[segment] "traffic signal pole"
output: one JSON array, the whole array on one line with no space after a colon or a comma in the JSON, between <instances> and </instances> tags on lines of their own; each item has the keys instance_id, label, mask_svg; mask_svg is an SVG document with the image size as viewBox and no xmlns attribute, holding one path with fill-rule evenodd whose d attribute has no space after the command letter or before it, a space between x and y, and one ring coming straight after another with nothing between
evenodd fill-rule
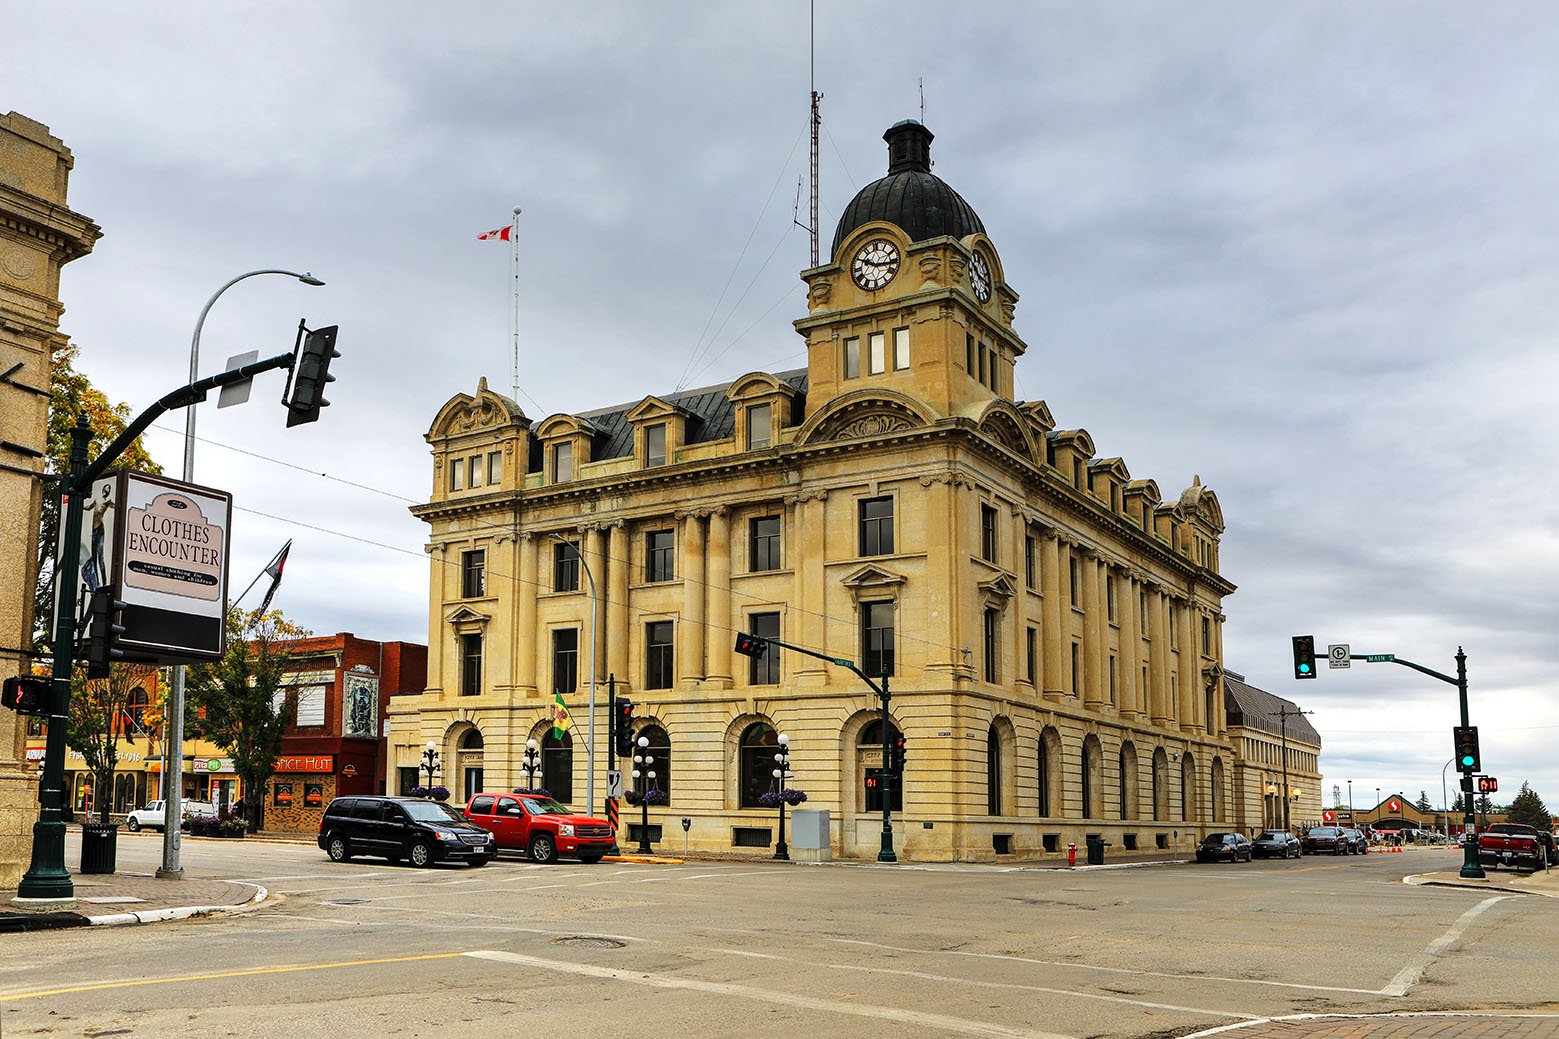
<instances>
[{"instance_id":1,"label":"traffic signal pole","mask_svg":"<svg viewBox=\"0 0 1559 1039\"><path fill-rule=\"evenodd\" d=\"M44 905L74 900L74 885L65 866L64 765L71 680L75 664L75 626L78 603L76 576L80 566L80 542L85 498L95 481L161 414L203 401L210 389L251 378L255 374L292 365L294 354L289 352L199 380L169 393L141 414L89 464L86 456L93 432L84 412L72 430L69 475L61 482L63 539L56 567L57 588L51 699L48 709L45 754L39 787L40 815L34 825L32 855L28 871L21 878L14 901L24 905Z\"/></svg>"},{"instance_id":2,"label":"traffic signal pole","mask_svg":"<svg viewBox=\"0 0 1559 1039\"><path fill-rule=\"evenodd\" d=\"M1455 678L1432 669L1390 654L1349 654L1350 659L1361 660L1372 663L1389 662L1404 666L1458 687L1461 727L1470 727L1466 659L1464 649L1459 646L1456 656L1457 674ZM1463 848L1464 860L1459 873L1460 877L1470 879L1485 879L1486 875L1479 860L1477 841L1465 839L1476 832L1476 818L1473 800L1473 773L1477 769L1467 767L1458 759L1457 764L1461 774L1464 808Z\"/></svg>"},{"instance_id":3,"label":"traffic signal pole","mask_svg":"<svg viewBox=\"0 0 1559 1039\"><path fill-rule=\"evenodd\" d=\"M739 645L744 638L750 638L763 644L775 646L828 662L847 669L864 681L881 700L882 758L882 824L881 845L876 861L891 863L898 861L894 851L891 821L891 796L896 778L889 766L892 728L889 708L891 699L888 676L882 675L880 685L867 675L850 659L833 657L817 651L784 642L775 638L738 635L738 652L747 653Z\"/></svg>"}]
</instances>

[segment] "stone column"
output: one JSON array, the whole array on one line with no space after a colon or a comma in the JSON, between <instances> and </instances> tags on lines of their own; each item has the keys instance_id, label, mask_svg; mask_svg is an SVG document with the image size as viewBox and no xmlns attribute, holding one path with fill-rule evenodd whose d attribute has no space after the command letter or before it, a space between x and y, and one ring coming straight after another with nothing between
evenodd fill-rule
<instances>
[{"instance_id":1,"label":"stone column","mask_svg":"<svg viewBox=\"0 0 1559 1039\"><path fill-rule=\"evenodd\" d=\"M710 515L708 553L706 564L706 579L708 583L708 608L706 620L708 628L708 679L716 688L729 689L732 685L732 660L734 633L743 626L731 610L731 588L732 558L730 541L731 523L729 510L722 506L714 509ZM782 551L785 546L782 527Z\"/></svg>"},{"instance_id":2,"label":"stone column","mask_svg":"<svg viewBox=\"0 0 1559 1039\"><path fill-rule=\"evenodd\" d=\"M704 676L705 608L705 549L703 523L700 514L689 512L682 515L681 542L683 598L676 656L682 689L696 688Z\"/></svg>"},{"instance_id":3,"label":"stone column","mask_svg":"<svg viewBox=\"0 0 1559 1039\"><path fill-rule=\"evenodd\" d=\"M925 584L919 609L925 618L926 630L938 632L915 650L927 653L924 669L928 679L952 688L959 677L972 675L969 658L960 651L970 644L961 633L967 630L960 609L981 609L974 595L974 570L966 563L960 565L960 519L957 514L957 477L949 471L923 475L919 481L924 490L921 518L924 525L915 540L927 547ZM904 527L910 516L896 516L896 547L902 548L910 540ZM901 601L899 631L911 631L908 606ZM842 654L854 657L860 653L858 645ZM959 583L968 582L968 603Z\"/></svg>"},{"instance_id":4,"label":"stone column","mask_svg":"<svg viewBox=\"0 0 1559 1039\"><path fill-rule=\"evenodd\" d=\"M1104 702L1104 687L1106 679L1102 672L1106 659L1103 596L1103 567L1095 551L1085 549L1081 560L1079 581L1084 614L1083 677L1083 703L1096 711Z\"/></svg>"},{"instance_id":5,"label":"stone column","mask_svg":"<svg viewBox=\"0 0 1559 1039\"><path fill-rule=\"evenodd\" d=\"M519 534L516 549L519 561L519 580L516 588L517 606L517 621L514 634L514 684L518 693L525 694L537 693L536 661L537 651L537 597L539 592L537 558L540 541L529 532Z\"/></svg>"},{"instance_id":6,"label":"stone column","mask_svg":"<svg viewBox=\"0 0 1559 1039\"><path fill-rule=\"evenodd\" d=\"M825 490L799 493L793 503L795 543L791 548L795 585L792 599L794 624L799 630L797 641L809 647L824 647L826 642L824 618L827 605L825 566ZM811 657L796 655L793 672L798 686L816 688L826 685L828 677L826 664ZM852 659L858 654L858 647L847 652ZM788 632L784 639L791 641Z\"/></svg>"},{"instance_id":7,"label":"stone column","mask_svg":"<svg viewBox=\"0 0 1559 1039\"><path fill-rule=\"evenodd\" d=\"M1123 571L1119 585L1120 646L1119 661L1121 685L1121 712L1129 718L1141 717L1140 660L1141 656L1138 588L1136 578L1128 571Z\"/></svg>"},{"instance_id":8,"label":"stone column","mask_svg":"<svg viewBox=\"0 0 1559 1039\"><path fill-rule=\"evenodd\" d=\"M1170 617L1167 598L1160 586L1153 586L1149 592L1149 607L1153 614L1153 631L1149 647L1150 661L1150 686L1147 709L1154 725L1167 725L1168 711L1166 705L1169 699L1169 665Z\"/></svg>"},{"instance_id":9,"label":"stone column","mask_svg":"<svg viewBox=\"0 0 1559 1039\"><path fill-rule=\"evenodd\" d=\"M600 523L585 527L581 534L582 558L588 561L595 584L595 597L586 610L594 610L595 654L590 663L598 684L604 683L608 640L606 627L609 598L609 571L607 533ZM590 638L591 625L587 611L587 621L582 632L582 639ZM589 646L582 646L581 659L589 659ZM582 671L581 680L588 682L590 674Z\"/></svg>"},{"instance_id":10,"label":"stone column","mask_svg":"<svg viewBox=\"0 0 1559 1039\"><path fill-rule=\"evenodd\" d=\"M631 547L626 526L621 520L610 525L608 537L608 601L605 607L606 621L604 632L608 674L616 677L619 692L625 692L631 684L629 670L629 649L633 636L629 619L629 589L632 566Z\"/></svg>"},{"instance_id":11,"label":"stone column","mask_svg":"<svg viewBox=\"0 0 1559 1039\"><path fill-rule=\"evenodd\" d=\"M1189 600L1180 600L1175 604L1180 618L1182 634L1179 655L1179 702L1173 705L1174 719L1183 730L1194 728L1197 714L1194 706L1195 698L1201 695L1201 679L1198 650L1200 635L1196 612Z\"/></svg>"},{"instance_id":12,"label":"stone column","mask_svg":"<svg viewBox=\"0 0 1559 1039\"><path fill-rule=\"evenodd\" d=\"M1064 639L1060 540L1055 529L1045 529L1041 536L1041 560L1042 618L1041 626L1042 656L1042 685L1044 698L1054 701L1063 700L1063 662L1067 654L1066 643Z\"/></svg>"}]
</instances>

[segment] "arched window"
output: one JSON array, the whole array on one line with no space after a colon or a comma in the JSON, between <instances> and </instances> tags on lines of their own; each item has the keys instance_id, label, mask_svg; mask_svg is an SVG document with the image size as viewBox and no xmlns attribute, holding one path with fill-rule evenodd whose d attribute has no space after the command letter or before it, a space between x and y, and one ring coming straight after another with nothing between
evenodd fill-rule
<instances>
[{"instance_id":1,"label":"arched window","mask_svg":"<svg viewBox=\"0 0 1559 1039\"><path fill-rule=\"evenodd\" d=\"M1181 821L1191 822L1196 818L1195 805L1196 796L1195 791L1195 768L1193 756L1189 753L1184 753L1181 759Z\"/></svg>"},{"instance_id":2,"label":"arched window","mask_svg":"<svg viewBox=\"0 0 1559 1039\"><path fill-rule=\"evenodd\" d=\"M128 701L127 710L134 722L137 729L144 729L145 724L144 717L149 704L149 698L145 688L137 687L131 691Z\"/></svg>"},{"instance_id":3,"label":"arched window","mask_svg":"<svg viewBox=\"0 0 1559 1039\"><path fill-rule=\"evenodd\" d=\"M774 788L774 757L778 743L776 730L768 722L755 722L747 727L741 735L739 747L740 791L740 806L746 808L762 807L758 801L759 796Z\"/></svg>"},{"instance_id":4,"label":"arched window","mask_svg":"<svg viewBox=\"0 0 1559 1039\"><path fill-rule=\"evenodd\" d=\"M1002 814L1001 794L1001 740L996 727L993 723L988 730L987 753L987 809L990 816L998 816Z\"/></svg>"},{"instance_id":5,"label":"arched window","mask_svg":"<svg viewBox=\"0 0 1559 1039\"><path fill-rule=\"evenodd\" d=\"M559 739L555 729L547 728L541 742L543 787L557 800L566 805L571 804L573 797L572 777L573 753L571 734L565 731Z\"/></svg>"},{"instance_id":6,"label":"arched window","mask_svg":"<svg viewBox=\"0 0 1559 1039\"><path fill-rule=\"evenodd\" d=\"M1137 818L1138 787L1137 782L1137 757L1134 745L1128 741L1122 745L1119 755L1119 776L1118 793L1120 801L1120 819L1125 820L1132 820Z\"/></svg>"},{"instance_id":7,"label":"arched window","mask_svg":"<svg viewBox=\"0 0 1559 1039\"><path fill-rule=\"evenodd\" d=\"M647 767L636 765L641 773L654 772L654 776L642 775L633 781L633 789L641 794L648 790L659 790L666 794L668 802L671 795L671 749L668 735L662 727L653 724L645 727L635 734L634 742L635 754L640 754L639 739L644 739L648 743L643 749L652 760Z\"/></svg>"},{"instance_id":8,"label":"arched window","mask_svg":"<svg viewBox=\"0 0 1559 1039\"><path fill-rule=\"evenodd\" d=\"M883 726L880 717L863 726L857 740L858 789L864 791L859 810L868 813L880 813L883 806L883 790L886 784L881 765L884 748ZM902 812L903 798L902 779L891 782L890 811ZM899 738L899 730L890 723L887 737L890 742Z\"/></svg>"},{"instance_id":9,"label":"arched window","mask_svg":"<svg viewBox=\"0 0 1559 1039\"><path fill-rule=\"evenodd\" d=\"M480 731L473 727L461 734L457 742L456 751L458 786L453 792L458 801L465 802L484 789L484 740Z\"/></svg>"},{"instance_id":10,"label":"arched window","mask_svg":"<svg viewBox=\"0 0 1559 1039\"><path fill-rule=\"evenodd\" d=\"M1152 791L1153 817L1155 821L1166 821L1168 817L1168 759L1163 747L1155 748L1152 763Z\"/></svg>"},{"instance_id":11,"label":"arched window","mask_svg":"<svg viewBox=\"0 0 1559 1039\"><path fill-rule=\"evenodd\" d=\"M458 749L462 751L480 750L484 749L484 739L479 729L472 728L462 735L459 741Z\"/></svg>"},{"instance_id":12,"label":"arched window","mask_svg":"<svg viewBox=\"0 0 1559 1039\"><path fill-rule=\"evenodd\" d=\"M1098 783L1101 753L1097 737L1090 734L1085 739L1083 744L1080 771L1082 812L1085 819L1095 818L1098 814L1096 800L1098 792Z\"/></svg>"},{"instance_id":13,"label":"arched window","mask_svg":"<svg viewBox=\"0 0 1559 1039\"><path fill-rule=\"evenodd\" d=\"M1041 733L1038 746L1037 775L1038 780L1037 787L1038 812L1041 817L1058 817L1064 814L1059 786L1061 773L1060 758L1060 738L1054 727L1046 727Z\"/></svg>"},{"instance_id":14,"label":"arched window","mask_svg":"<svg viewBox=\"0 0 1559 1039\"><path fill-rule=\"evenodd\" d=\"M1221 758L1215 757L1210 770L1211 790L1211 817L1214 822L1223 822L1225 813L1223 791L1223 777L1224 770Z\"/></svg>"}]
</instances>

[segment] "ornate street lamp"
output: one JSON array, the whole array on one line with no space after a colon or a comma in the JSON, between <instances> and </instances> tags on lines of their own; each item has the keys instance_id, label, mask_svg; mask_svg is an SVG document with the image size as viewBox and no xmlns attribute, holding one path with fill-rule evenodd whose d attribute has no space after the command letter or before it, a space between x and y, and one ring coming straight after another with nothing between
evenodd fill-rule
<instances>
[{"instance_id":1,"label":"ornate street lamp","mask_svg":"<svg viewBox=\"0 0 1559 1039\"><path fill-rule=\"evenodd\" d=\"M427 781L425 785L429 790L429 794L431 798L431 789L434 784L435 775L439 768L440 760L436 742L430 739L427 743L422 753L422 763L421 768L427 772Z\"/></svg>"},{"instance_id":2,"label":"ornate street lamp","mask_svg":"<svg viewBox=\"0 0 1559 1039\"><path fill-rule=\"evenodd\" d=\"M789 736L782 733L777 736L778 749L774 756L777 767L772 770L778 801L779 820L778 837L774 858L778 860L789 860L788 847L785 837L785 805L784 792L786 788L786 781L792 774L789 769Z\"/></svg>"},{"instance_id":3,"label":"ornate street lamp","mask_svg":"<svg viewBox=\"0 0 1559 1039\"><path fill-rule=\"evenodd\" d=\"M637 738L632 775L636 780L642 777L645 781L639 785L641 810L641 826L637 854L653 854L649 841L648 816L649 791L654 787L652 782L656 777L656 772L651 769L655 759L648 752L649 741L647 737L642 735Z\"/></svg>"},{"instance_id":4,"label":"ornate street lamp","mask_svg":"<svg viewBox=\"0 0 1559 1039\"><path fill-rule=\"evenodd\" d=\"M522 772L528 776L527 789L532 791L539 789L537 780L541 770L541 754L537 740L533 738L527 741L526 748L523 755Z\"/></svg>"}]
</instances>

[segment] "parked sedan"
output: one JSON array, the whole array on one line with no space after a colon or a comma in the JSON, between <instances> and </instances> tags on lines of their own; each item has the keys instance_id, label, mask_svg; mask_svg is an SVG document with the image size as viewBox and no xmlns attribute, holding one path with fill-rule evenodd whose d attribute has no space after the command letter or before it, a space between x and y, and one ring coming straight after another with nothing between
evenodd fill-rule
<instances>
[{"instance_id":1,"label":"parked sedan","mask_svg":"<svg viewBox=\"0 0 1559 1039\"><path fill-rule=\"evenodd\" d=\"M1366 854L1368 850L1368 841L1365 835L1361 830L1352 828L1344 828L1342 831L1348 842L1348 854Z\"/></svg>"},{"instance_id":2,"label":"parked sedan","mask_svg":"<svg viewBox=\"0 0 1559 1039\"><path fill-rule=\"evenodd\" d=\"M1299 858L1302 854L1302 847L1299 839L1287 831L1275 831L1269 830L1259 834L1252 844L1252 855L1256 857L1271 858Z\"/></svg>"},{"instance_id":3,"label":"parked sedan","mask_svg":"<svg viewBox=\"0 0 1559 1039\"><path fill-rule=\"evenodd\" d=\"M1197 849L1196 858L1198 862L1226 861L1235 862L1243 860L1248 862L1252 860L1253 854L1251 841L1242 834L1221 832L1207 835Z\"/></svg>"},{"instance_id":4,"label":"parked sedan","mask_svg":"<svg viewBox=\"0 0 1559 1039\"><path fill-rule=\"evenodd\" d=\"M1303 851L1312 854L1327 853L1335 855L1347 854L1349 847L1349 839L1339 827L1315 827L1308 831L1303 840Z\"/></svg>"}]
</instances>

